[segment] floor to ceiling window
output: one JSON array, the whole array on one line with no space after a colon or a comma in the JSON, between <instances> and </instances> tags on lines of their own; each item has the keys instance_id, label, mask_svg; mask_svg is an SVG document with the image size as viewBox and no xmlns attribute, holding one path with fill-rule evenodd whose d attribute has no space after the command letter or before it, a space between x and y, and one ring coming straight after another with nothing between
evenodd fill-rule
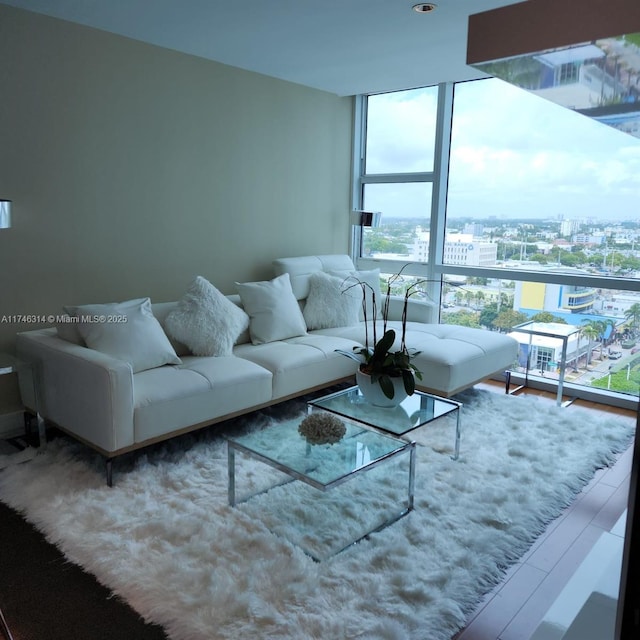
<instances>
[{"instance_id":1,"label":"floor to ceiling window","mask_svg":"<svg viewBox=\"0 0 640 640\"><path fill-rule=\"evenodd\" d=\"M405 282L417 277L428 281L424 295L437 302L438 315L432 319L511 333L521 343L514 373L533 377L538 385L555 389L562 374L566 393L636 409L640 386L640 140L494 79L488 79L357 98L353 209L380 212L379 225L354 231L352 238L353 256L360 268L379 267L384 275L403 271ZM548 335L532 336L517 330L517 325L532 320L550 329ZM638 518L631 510L632 529L627 530L628 548L633 547ZM631 588L625 607L637 615L636 594ZM566 357L559 337L567 336Z\"/></svg>"},{"instance_id":2,"label":"floor to ceiling window","mask_svg":"<svg viewBox=\"0 0 640 640\"><path fill-rule=\"evenodd\" d=\"M585 363L583 375L573 371L578 385L594 386L637 396L640 371L640 140L493 78L359 98L362 127L358 130L354 208L382 213L379 225L364 229L354 255L363 268L375 264L390 274L403 267L403 274L427 279L432 285L425 294L438 300L441 320L509 332L515 324L534 317L581 326L581 336L590 335L585 347L606 346L595 350L599 376L591 375L589 358L576 359L576 368ZM553 362L552 345L542 346L540 374L549 376ZM623 374L610 377L609 370Z\"/></svg>"},{"instance_id":3,"label":"floor to ceiling window","mask_svg":"<svg viewBox=\"0 0 640 640\"><path fill-rule=\"evenodd\" d=\"M360 195L362 208L368 211L383 212L382 226L367 229L363 236L361 255L410 258L410 248L416 227L429 229L432 203L432 189L437 121L438 86L420 89L368 96L366 106L366 141L360 161L363 169L361 174L362 188Z\"/></svg>"},{"instance_id":4,"label":"floor to ceiling window","mask_svg":"<svg viewBox=\"0 0 640 640\"><path fill-rule=\"evenodd\" d=\"M573 267L591 274L639 279L640 272L640 140L496 79L458 83L455 87L447 207L447 224L450 237L473 235L483 242L495 245L494 264L520 270Z\"/></svg>"}]
</instances>

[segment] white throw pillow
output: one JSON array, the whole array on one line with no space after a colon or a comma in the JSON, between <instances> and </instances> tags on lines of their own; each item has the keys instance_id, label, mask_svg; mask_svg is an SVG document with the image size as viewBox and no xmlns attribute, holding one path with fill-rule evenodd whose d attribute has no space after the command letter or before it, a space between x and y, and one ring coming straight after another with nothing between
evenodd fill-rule
<instances>
[{"instance_id":1,"label":"white throw pillow","mask_svg":"<svg viewBox=\"0 0 640 640\"><path fill-rule=\"evenodd\" d=\"M86 346L83 339L78 330L78 326L77 318L71 316L67 313L62 315L62 319L56 325L58 338L59 337L69 342L82 346Z\"/></svg>"},{"instance_id":2,"label":"white throw pillow","mask_svg":"<svg viewBox=\"0 0 640 640\"><path fill-rule=\"evenodd\" d=\"M78 317L79 321L76 325L79 333L88 347L130 363L134 372L158 367L167 364L181 364L181 360L176 354L161 326L153 314L149 297L119 303L97 304L64 307L65 312L72 316Z\"/></svg>"},{"instance_id":3,"label":"white throw pillow","mask_svg":"<svg viewBox=\"0 0 640 640\"><path fill-rule=\"evenodd\" d=\"M309 292L304 309L303 314L308 329L323 329L337 327L352 326L358 324L361 305L360 296L354 295L343 287L344 279L337 276L332 276L324 272L320 271L312 274L309 279Z\"/></svg>"},{"instance_id":4,"label":"white throw pillow","mask_svg":"<svg viewBox=\"0 0 640 640\"><path fill-rule=\"evenodd\" d=\"M240 308L232 302L204 277L197 276L175 308L166 316L165 325L170 336L188 346L192 353L199 356L231 356L234 344L239 336L249 325L249 316Z\"/></svg>"},{"instance_id":5,"label":"white throw pillow","mask_svg":"<svg viewBox=\"0 0 640 640\"><path fill-rule=\"evenodd\" d=\"M262 344L307 334L305 321L298 303L292 291L289 274L285 273L269 281L241 283L236 283L243 306L250 318L249 328L252 344Z\"/></svg>"},{"instance_id":6,"label":"white throw pillow","mask_svg":"<svg viewBox=\"0 0 640 640\"><path fill-rule=\"evenodd\" d=\"M375 295L376 309L376 318L382 318L382 309L383 297L381 293L380 280L380 269L375 269L364 271L331 271L330 274L342 278L344 282L342 286L358 298L361 304L363 287L358 283L363 283L365 292L367 319L373 321L373 300ZM359 316L360 320L364 320L364 312L360 304L360 312Z\"/></svg>"}]
</instances>

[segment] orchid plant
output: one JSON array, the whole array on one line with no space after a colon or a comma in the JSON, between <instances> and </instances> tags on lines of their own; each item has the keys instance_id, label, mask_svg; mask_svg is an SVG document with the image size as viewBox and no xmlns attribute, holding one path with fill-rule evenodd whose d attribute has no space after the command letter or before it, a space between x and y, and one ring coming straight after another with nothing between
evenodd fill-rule
<instances>
[{"instance_id":1,"label":"orchid plant","mask_svg":"<svg viewBox=\"0 0 640 640\"><path fill-rule=\"evenodd\" d=\"M406 347L406 331L408 304L409 298L420 291L420 286L427 280L420 280L405 288L401 320L402 331L399 350L391 351L396 339L395 329L387 328L392 285L402 278L402 269L387 280L387 288L381 312L383 336L378 341L377 332L377 302L375 292L369 284L358 280L344 290L347 291L354 287L361 287L365 329L365 347L354 347L352 351L337 350L338 352L359 362L360 372L370 375L372 384L378 384L386 397L392 399L395 394L392 378L402 378L405 391L409 396L415 392L415 379L422 380L422 373L410 360L421 352ZM367 290L370 290L371 308L374 321L372 325L373 340L370 345L370 330L368 319Z\"/></svg>"}]
</instances>

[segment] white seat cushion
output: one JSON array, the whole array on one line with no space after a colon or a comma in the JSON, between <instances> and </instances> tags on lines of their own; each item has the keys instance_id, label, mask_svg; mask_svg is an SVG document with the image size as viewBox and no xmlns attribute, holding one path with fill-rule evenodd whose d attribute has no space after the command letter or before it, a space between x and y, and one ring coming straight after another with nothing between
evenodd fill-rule
<instances>
[{"instance_id":1,"label":"white seat cushion","mask_svg":"<svg viewBox=\"0 0 640 640\"><path fill-rule=\"evenodd\" d=\"M336 353L336 349L350 350L357 344L352 340L329 336L310 334L303 336L261 345L239 345L234 348L234 354L251 361L270 371L273 376L273 398L282 398L314 387L325 386L332 382L355 374L357 363L346 357Z\"/></svg>"},{"instance_id":2,"label":"white seat cushion","mask_svg":"<svg viewBox=\"0 0 640 640\"><path fill-rule=\"evenodd\" d=\"M265 403L271 399L272 383L271 373L249 361L232 356L212 357L185 356L181 366L168 366L139 373L134 375L134 430L135 442L141 442L190 425L214 420L219 417Z\"/></svg>"}]
</instances>

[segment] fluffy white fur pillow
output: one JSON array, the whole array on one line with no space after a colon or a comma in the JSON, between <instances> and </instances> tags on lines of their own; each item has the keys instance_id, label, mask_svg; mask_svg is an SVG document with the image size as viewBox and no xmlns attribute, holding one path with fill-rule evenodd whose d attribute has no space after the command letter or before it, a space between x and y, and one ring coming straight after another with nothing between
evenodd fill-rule
<instances>
[{"instance_id":1,"label":"fluffy white fur pillow","mask_svg":"<svg viewBox=\"0 0 640 640\"><path fill-rule=\"evenodd\" d=\"M360 304L360 309L359 316L360 320L364 320L364 312L362 308L362 303L363 289L359 282L365 284L364 293L366 302L367 318L369 321L373 320L373 299L375 295L376 309L376 318L382 318L382 309L383 297L381 293L380 278L380 269L373 269L365 271L332 271L331 274L343 279L343 289L347 288L350 294L358 297Z\"/></svg>"},{"instance_id":2,"label":"fluffy white fur pillow","mask_svg":"<svg viewBox=\"0 0 640 640\"><path fill-rule=\"evenodd\" d=\"M234 344L241 333L246 330L249 324L249 316L240 308L232 302L204 277L197 276L175 308L167 315L165 326L170 336L188 346L194 355L203 356L231 356Z\"/></svg>"},{"instance_id":3,"label":"fluffy white fur pillow","mask_svg":"<svg viewBox=\"0 0 640 640\"><path fill-rule=\"evenodd\" d=\"M345 279L319 271L312 274L309 279L309 292L304 309L303 314L308 329L322 329L355 325L359 323L359 314L361 307L361 295L352 295L350 291L345 291Z\"/></svg>"},{"instance_id":4,"label":"fluffy white fur pillow","mask_svg":"<svg viewBox=\"0 0 640 640\"><path fill-rule=\"evenodd\" d=\"M64 307L65 312L79 320L75 325L80 335L88 347L130 363L134 373L168 364L182 364L160 324L153 314L149 298L141 298L119 303L100 304Z\"/></svg>"}]
</instances>

